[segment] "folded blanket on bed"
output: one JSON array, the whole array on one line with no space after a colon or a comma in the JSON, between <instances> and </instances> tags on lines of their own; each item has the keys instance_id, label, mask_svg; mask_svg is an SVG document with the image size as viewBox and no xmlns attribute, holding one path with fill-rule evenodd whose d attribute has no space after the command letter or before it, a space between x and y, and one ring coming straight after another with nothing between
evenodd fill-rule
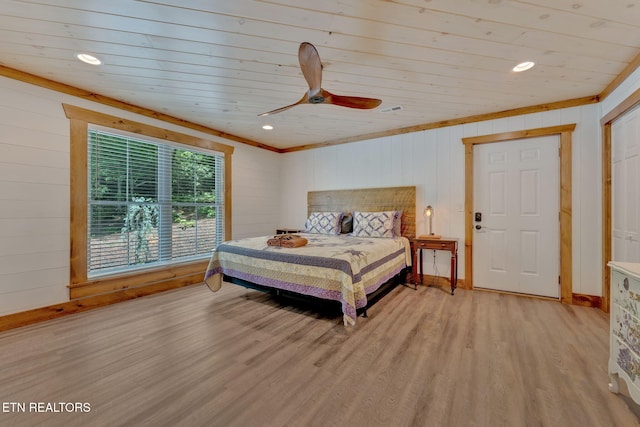
<instances>
[{"instance_id":1,"label":"folded blanket on bed","mask_svg":"<svg viewBox=\"0 0 640 427\"><path fill-rule=\"evenodd\" d=\"M274 237L267 240L267 245L270 246L281 246L281 236L279 235L275 236Z\"/></svg>"},{"instance_id":2,"label":"folded blanket on bed","mask_svg":"<svg viewBox=\"0 0 640 427\"><path fill-rule=\"evenodd\" d=\"M287 248L294 248L303 246L307 244L308 240L305 238L300 236L294 235L285 235L286 237L281 238L281 246Z\"/></svg>"},{"instance_id":3,"label":"folded blanket on bed","mask_svg":"<svg viewBox=\"0 0 640 427\"><path fill-rule=\"evenodd\" d=\"M287 248L294 248L303 246L308 243L307 239L297 235L289 234L285 234L281 235L277 235L267 240L267 246L279 246Z\"/></svg>"}]
</instances>

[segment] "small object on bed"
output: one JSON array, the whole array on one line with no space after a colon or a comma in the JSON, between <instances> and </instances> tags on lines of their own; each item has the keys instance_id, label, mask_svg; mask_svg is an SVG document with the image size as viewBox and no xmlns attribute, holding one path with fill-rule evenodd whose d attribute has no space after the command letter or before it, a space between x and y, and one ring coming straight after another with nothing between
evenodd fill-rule
<instances>
[{"instance_id":1,"label":"small object on bed","mask_svg":"<svg viewBox=\"0 0 640 427\"><path fill-rule=\"evenodd\" d=\"M309 243L307 239L298 235L290 234L285 234L281 235L277 235L267 240L267 246L278 246L288 248L294 248L303 246Z\"/></svg>"},{"instance_id":2,"label":"small object on bed","mask_svg":"<svg viewBox=\"0 0 640 427\"><path fill-rule=\"evenodd\" d=\"M280 240L281 242L280 246L287 248L294 248L304 246L309 242L306 238L296 235L288 234L283 236Z\"/></svg>"},{"instance_id":3,"label":"small object on bed","mask_svg":"<svg viewBox=\"0 0 640 427\"><path fill-rule=\"evenodd\" d=\"M281 236L280 236L277 235L272 238L269 238L267 241L267 245L270 246L281 246Z\"/></svg>"}]
</instances>

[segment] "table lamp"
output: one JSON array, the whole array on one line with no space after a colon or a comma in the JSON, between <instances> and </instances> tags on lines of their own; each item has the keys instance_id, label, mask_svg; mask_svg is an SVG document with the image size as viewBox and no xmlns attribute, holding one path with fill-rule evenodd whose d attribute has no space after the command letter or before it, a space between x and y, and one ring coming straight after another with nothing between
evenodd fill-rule
<instances>
[{"instance_id":1,"label":"table lamp","mask_svg":"<svg viewBox=\"0 0 640 427\"><path fill-rule=\"evenodd\" d=\"M427 217L428 233L426 236L420 236L420 238L434 239L438 239L442 236L438 235L433 234L433 229L432 222L433 222L434 210L432 206L428 205L425 209L423 214Z\"/></svg>"}]
</instances>

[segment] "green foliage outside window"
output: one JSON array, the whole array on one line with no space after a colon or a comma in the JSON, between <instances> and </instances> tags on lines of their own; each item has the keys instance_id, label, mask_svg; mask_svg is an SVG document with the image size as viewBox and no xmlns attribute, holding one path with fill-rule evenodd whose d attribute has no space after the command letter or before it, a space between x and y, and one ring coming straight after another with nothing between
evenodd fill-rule
<instances>
[{"instance_id":1,"label":"green foliage outside window","mask_svg":"<svg viewBox=\"0 0 640 427\"><path fill-rule=\"evenodd\" d=\"M194 203L215 203L215 163L213 158L199 153L175 149L172 156L172 201L174 205L173 216L174 223L180 224L182 228L192 227L197 219L212 218L216 215L212 206L197 210L181 208L181 204Z\"/></svg>"},{"instance_id":2,"label":"green foliage outside window","mask_svg":"<svg viewBox=\"0 0 640 427\"><path fill-rule=\"evenodd\" d=\"M216 244L217 224L216 186L220 182L217 167L223 164L218 156L200 153L99 131L89 131L89 233L90 243L89 256L90 270L154 262L168 256L172 258L210 252ZM172 247L160 250L166 241ZM170 212L167 217L162 217L161 212Z\"/></svg>"}]
</instances>

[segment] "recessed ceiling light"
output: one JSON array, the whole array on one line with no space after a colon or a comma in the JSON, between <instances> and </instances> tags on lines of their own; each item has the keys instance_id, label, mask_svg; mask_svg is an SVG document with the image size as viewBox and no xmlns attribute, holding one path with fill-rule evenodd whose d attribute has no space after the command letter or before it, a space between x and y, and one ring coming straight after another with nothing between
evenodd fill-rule
<instances>
[{"instance_id":1,"label":"recessed ceiling light","mask_svg":"<svg viewBox=\"0 0 640 427\"><path fill-rule=\"evenodd\" d=\"M99 59L92 55L84 53L80 53L75 56L79 59L79 60L92 65L99 65L102 63Z\"/></svg>"},{"instance_id":2,"label":"recessed ceiling light","mask_svg":"<svg viewBox=\"0 0 640 427\"><path fill-rule=\"evenodd\" d=\"M528 70L534 66L535 64L536 63L529 61L525 61L527 62L523 62L515 66L513 69L514 72L520 72Z\"/></svg>"},{"instance_id":3,"label":"recessed ceiling light","mask_svg":"<svg viewBox=\"0 0 640 427\"><path fill-rule=\"evenodd\" d=\"M273 128L273 126L271 125L266 124L268 125L263 125L262 128L266 130L272 130Z\"/></svg>"}]
</instances>

